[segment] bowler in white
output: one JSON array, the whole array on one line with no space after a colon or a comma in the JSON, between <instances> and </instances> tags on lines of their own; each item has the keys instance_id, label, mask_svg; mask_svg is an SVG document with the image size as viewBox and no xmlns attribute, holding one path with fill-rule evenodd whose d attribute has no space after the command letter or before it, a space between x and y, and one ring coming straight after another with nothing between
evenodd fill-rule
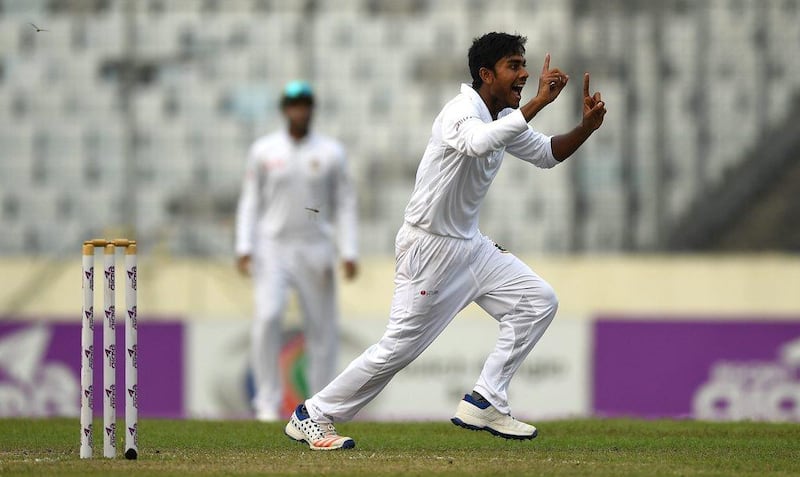
<instances>
[{"instance_id":1,"label":"bowler in white","mask_svg":"<svg viewBox=\"0 0 800 477\"><path fill-rule=\"evenodd\" d=\"M388 384L394 375L421 354L463 308L473 301L498 322L499 336L474 386L458 404L452 422L460 427L488 432L508 439L532 439L539 433L534 426L514 419L507 393L510 380L553 320L559 303L551 286L518 258L504 250L478 231L479 208L507 153L541 168L552 168L574 153L602 123L606 109L599 92L589 95L589 74L584 75L583 114L579 125L567 133L550 137L533 130L528 124L546 106L555 100L568 83L569 76L557 68L550 68L550 56L546 54L533 98L520 107L522 92L529 78L524 56L526 39L520 36L494 32L475 39L467 55L473 83L461 85L460 92L444 106L432 125L431 137L418 168L415 186L396 240L395 287L386 331L379 341L350 363L338 377L296 409L284 431L293 439L306 442L313 450L355 448L355 440L337 433L333 423L350 419Z\"/></svg>"}]
</instances>

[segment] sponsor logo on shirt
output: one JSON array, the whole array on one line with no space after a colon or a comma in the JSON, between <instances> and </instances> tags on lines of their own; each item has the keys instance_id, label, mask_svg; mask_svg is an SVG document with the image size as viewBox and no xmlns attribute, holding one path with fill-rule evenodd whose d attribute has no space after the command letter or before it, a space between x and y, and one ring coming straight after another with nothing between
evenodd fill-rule
<instances>
[{"instance_id":1,"label":"sponsor logo on shirt","mask_svg":"<svg viewBox=\"0 0 800 477\"><path fill-rule=\"evenodd\" d=\"M478 119L477 117L473 116L469 116L461 119L456 122L454 126L456 130L457 132L462 124L471 119Z\"/></svg>"}]
</instances>

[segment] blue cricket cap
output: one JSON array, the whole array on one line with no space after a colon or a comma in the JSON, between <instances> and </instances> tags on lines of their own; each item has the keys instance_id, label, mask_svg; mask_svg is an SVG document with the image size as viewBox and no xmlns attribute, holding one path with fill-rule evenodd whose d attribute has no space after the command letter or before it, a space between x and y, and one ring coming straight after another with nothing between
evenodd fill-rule
<instances>
[{"instance_id":1,"label":"blue cricket cap","mask_svg":"<svg viewBox=\"0 0 800 477\"><path fill-rule=\"evenodd\" d=\"M284 87L282 95L281 104L284 105L289 102L300 100L305 100L312 104L313 104L313 91L310 84L308 82L301 80L297 80L287 83Z\"/></svg>"}]
</instances>

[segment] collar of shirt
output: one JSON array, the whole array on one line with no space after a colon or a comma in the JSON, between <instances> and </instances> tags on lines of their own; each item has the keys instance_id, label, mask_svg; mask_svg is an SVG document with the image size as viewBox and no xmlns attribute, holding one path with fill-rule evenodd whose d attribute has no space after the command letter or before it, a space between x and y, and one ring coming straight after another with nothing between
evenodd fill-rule
<instances>
[{"instance_id":1,"label":"collar of shirt","mask_svg":"<svg viewBox=\"0 0 800 477\"><path fill-rule=\"evenodd\" d=\"M485 122L489 122L492 121L491 113L489 112L488 108L483 100L476 90L469 84L465 83L462 83L461 88L461 93L467 96L475 106L480 114L481 119Z\"/></svg>"},{"instance_id":2,"label":"collar of shirt","mask_svg":"<svg viewBox=\"0 0 800 477\"><path fill-rule=\"evenodd\" d=\"M282 129L281 134L284 140L290 145L294 147L301 147L311 143L314 139L315 135L313 131L309 131L304 137L299 140L297 140L289 134L288 129Z\"/></svg>"},{"instance_id":3,"label":"collar of shirt","mask_svg":"<svg viewBox=\"0 0 800 477\"><path fill-rule=\"evenodd\" d=\"M479 111L481 119L485 122L491 122L493 120L486 104L478 93L470 84L462 83L460 92L466 95L473 103ZM506 108L498 113L498 119L504 117L516 110L513 108Z\"/></svg>"}]
</instances>

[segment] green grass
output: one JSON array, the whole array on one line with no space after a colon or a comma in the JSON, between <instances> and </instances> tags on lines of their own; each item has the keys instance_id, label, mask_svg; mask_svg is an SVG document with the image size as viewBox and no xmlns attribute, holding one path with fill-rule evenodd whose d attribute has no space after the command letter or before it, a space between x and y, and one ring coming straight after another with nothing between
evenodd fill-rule
<instances>
[{"instance_id":1,"label":"green grass","mask_svg":"<svg viewBox=\"0 0 800 477\"><path fill-rule=\"evenodd\" d=\"M637 475L724 476L800 475L800 424L737 423L710 423L687 421L574 420L539 423L540 435L532 441L507 441L482 432L467 431L446 423L346 423L338 426L339 432L356 438L357 446L353 451L311 452L306 446L292 442L282 432L283 425L241 421L192 421L144 420L140 422L140 460L126 461L119 451L119 458L82 460L78 456L79 425L77 419L0 419L0 475L195 475L262 475L266 474L368 476L401 475L544 475L551 476L574 475L611 476ZM102 454L101 422L96 422L95 454Z\"/></svg>"}]
</instances>

